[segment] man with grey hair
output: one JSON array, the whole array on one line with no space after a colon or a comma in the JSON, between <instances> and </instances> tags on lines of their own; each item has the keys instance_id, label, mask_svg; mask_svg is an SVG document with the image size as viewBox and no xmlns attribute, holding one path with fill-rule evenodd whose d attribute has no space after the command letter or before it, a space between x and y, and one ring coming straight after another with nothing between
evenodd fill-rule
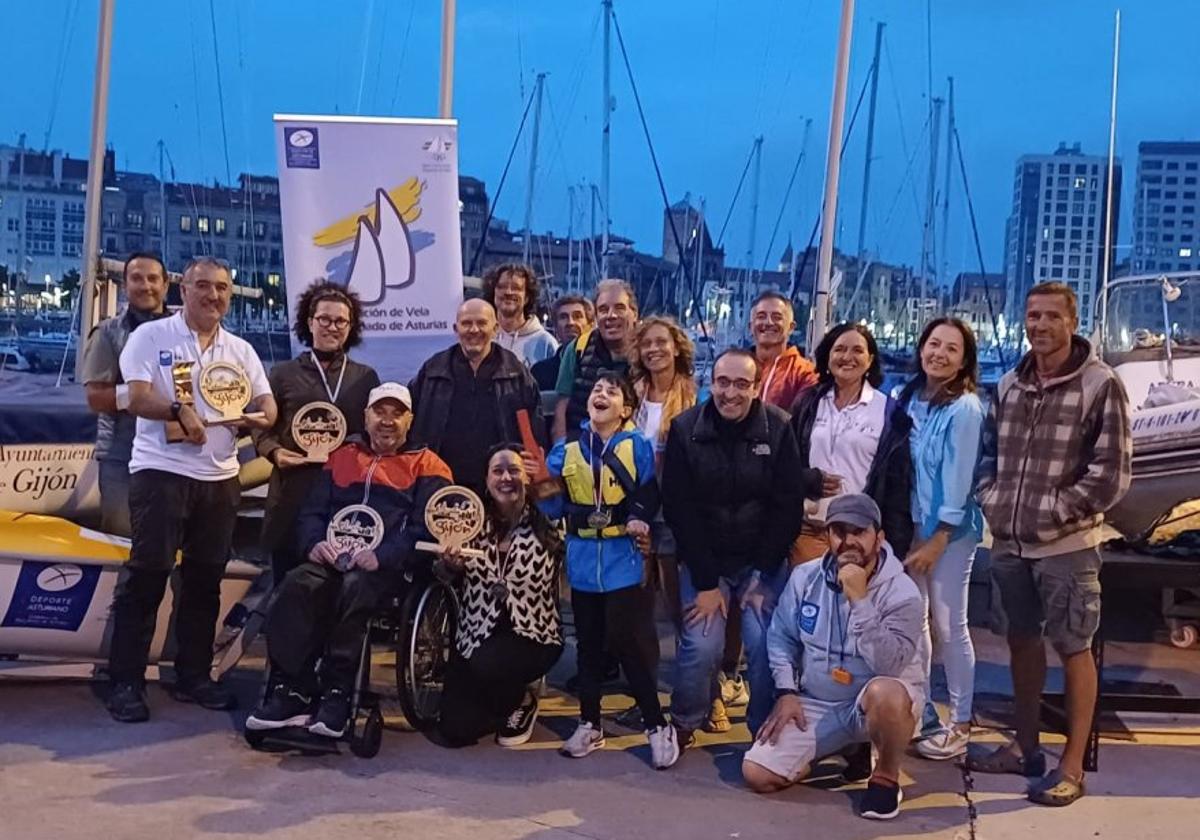
<instances>
[{"instance_id":1,"label":"man with grey hair","mask_svg":"<svg viewBox=\"0 0 1200 840\"><path fill-rule=\"evenodd\" d=\"M129 389L129 412L138 418L129 469L132 543L125 579L114 603L109 672L113 687L106 704L114 720L137 723L149 719L143 677L159 607L178 552L182 549L181 576L175 611L175 682L170 690L174 699L220 710L235 706L234 694L210 678L213 644L220 603L220 586L229 554L240 495L237 450L238 427L270 429L278 413L263 366L251 344L223 329L220 322L229 308L233 287L230 269L222 262L205 256L189 262L181 284L183 307L175 316L143 324L129 339L120 357L120 371ZM217 370L227 378L241 375L247 414L234 424L222 423L222 412L206 401L205 380Z\"/></svg>"},{"instance_id":2,"label":"man with grey hair","mask_svg":"<svg viewBox=\"0 0 1200 840\"><path fill-rule=\"evenodd\" d=\"M587 416L587 402L596 381L602 373L614 373L625 377L629 368L628 355L639 313L635 292L627 282L619 279L607 279L599 282L595 290L594 303L597 328L580 335L563 351L556 388L558 399L556 406L553 432L555 440L564 439L569 432L576 431Z\"/></svg>"}]
</instances>

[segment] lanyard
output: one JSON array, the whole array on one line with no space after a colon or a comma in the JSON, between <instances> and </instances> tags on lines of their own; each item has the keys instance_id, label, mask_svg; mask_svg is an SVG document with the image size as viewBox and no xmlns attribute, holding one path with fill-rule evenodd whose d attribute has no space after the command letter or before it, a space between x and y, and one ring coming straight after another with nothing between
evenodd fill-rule
<instances>
[{"instance_id":1,"label":"lanyard","mask_svg":"<svg viewBox=\"0 0 1200 840\"><path fill-rule=\"evenodd\" d=\"M335 390L330 390L329 382L323 367L314 352L310 350L310 355L315 366L319 374L330 403L336 404L337 397L339 395L347 365L347 358L344 353L340 372Z\"/></svg>"},{"instance_id":2,"label":"lanyard","mask_svg":"<svg viewBox=\"0 0 1200 840\"><path fill-rule=\"evenodd\" d=\"M598 440L598 436L593 431L589 457L593 473L593 483L595 510L599 512L602 508L602 490L601 477L604 457L617 434L616 432L604 444L598 461L595 457L595 448L594 443Z\"/></svg>"}]
</instances>

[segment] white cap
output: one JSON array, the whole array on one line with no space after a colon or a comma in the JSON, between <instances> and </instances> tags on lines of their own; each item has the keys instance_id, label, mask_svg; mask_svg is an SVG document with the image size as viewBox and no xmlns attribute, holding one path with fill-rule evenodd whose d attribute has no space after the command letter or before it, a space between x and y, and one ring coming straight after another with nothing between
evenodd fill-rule
<instances>
[{"instance_id":1,"label":"white cap","mask_svg":"<svg viewBox=\"0 0 1200 840\"><path fill-rule=\"evenodd\" d=\"M408 410L412 411L412 399L409 389L404 385L394 382L385 382L369 391L367 406L369 407L385 399L393 399L399 402Z\"/></svg>"}]
</instances>

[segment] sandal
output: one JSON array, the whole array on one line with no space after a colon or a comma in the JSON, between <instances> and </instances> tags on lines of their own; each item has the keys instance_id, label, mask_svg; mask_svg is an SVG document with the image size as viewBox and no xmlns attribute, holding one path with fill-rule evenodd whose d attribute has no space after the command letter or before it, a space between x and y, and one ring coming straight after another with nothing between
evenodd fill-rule
<instances>
[{"instance_id":1,"label":"sandal","mask_svg":"<svg viewBox=\"0 0 1200 840\"><path fill-rule=\"evenodd\" d=\"M994 774L1008 774L1019 775L1031 778L1039 778L1045 775L1045 754L1040 750L1027 757L1014 750L1014 745L1005 745L983 754L968 754L965 761L966 768L971 771Z\"/></svg>"},{"instance_id":2,"label":"sandal","mask_svg":"<svg viewBox=\"0 0 1200 840\"><path fill-rule=\"evenodd\" d=\"M1059 768L1053 771L1030 788L1028 795L1030 801L1040 805L1059 807L1069 805L1085 795L1086 791L1083 776L1076 780L1068 776Z\"/></svg>"}]
</instances>

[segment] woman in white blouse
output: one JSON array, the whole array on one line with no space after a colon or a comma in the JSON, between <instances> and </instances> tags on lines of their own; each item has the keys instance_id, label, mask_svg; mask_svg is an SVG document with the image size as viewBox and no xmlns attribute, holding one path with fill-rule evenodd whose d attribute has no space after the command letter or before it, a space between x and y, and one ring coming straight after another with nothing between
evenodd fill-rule
<instances>
[{"instance_id":1,"label":"woman in white blouse","mask_svg":"<svg viewBox=\"0 0 1200 840\"><path fill-rule=\"evenodd\" d=\"M817 468L825 475L824 500L806 503L804 527L792 550L792 564L820 558L828 548L823 529L824 514L831 496L850 493L868 493L880 507L887 540L898 557L905 557L912 539L910 434L911 422L902 406L878 389L883 379L879 350L873 335L864 325L845 323L833 327L822 340L815 353L819 384L803 393L794 407L792 423L805 467Z\"/></svg>"}]
</instances>

